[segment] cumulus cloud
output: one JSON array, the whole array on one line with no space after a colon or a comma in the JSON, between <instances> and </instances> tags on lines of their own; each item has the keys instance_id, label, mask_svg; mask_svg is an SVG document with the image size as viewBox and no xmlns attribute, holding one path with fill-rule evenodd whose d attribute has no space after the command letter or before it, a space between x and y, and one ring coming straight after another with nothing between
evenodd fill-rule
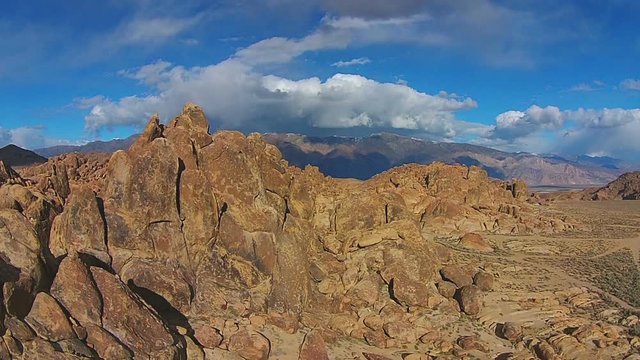
<instances>
[{"instance_id":1,"label":"cumulus cloud","mask_svg":"<svg viewBox=\"0 0 640 360\"><path fill-rule=\"evenodd\" d=\"M636 90L636 91L640 90L640 79L626 79L622 81L621 81L620 85L619 85L621 89L628 90Z\"/></svg>"},{"instance_id":2,"label":"cumulus cloud","mask_svg":"<svg viewBox=\"0 0 640 360\"><path fill-rule=\"evenodd\" d=\"M84 99L77 104L92 108L85 118L86 129L93 132L119 125L142 125L153 112L160 112L165 118L176 114L186 100L202 104L215 125L225 128L259 131L308 131L314 128L385 128L404 129L439 139L469 139L471 135L480 137L480 142L510 146L517 143L530 144L548 139L545 134L558 134L569 129L620 128L635 121L635 113L620 109L580 109L573 111L563 111L553 106L544 107L533 106L523 111L509 111L498 115L493 126L464 122L457 118L457 112L476 107L474 100L444 93L428 94L409 87L406 82L384 83L354 74L336 74L323 79L312 77L292 79L267 74L306 53L342 49L373 44L406 42L473 53L495 65L532 65L536 60L532 54L536 48L575 36L572 30L562 29L562 16L555 13L540 18L535 10L526 6L515 7L487 0L463 0L458 2L405 0L396 2L369 1L335 2L328 0L324 3L331 12L324 16L315 30L301 38L274 37L262 40L238 50L225 61L201 67L185 67L161 61L119 72L121 76L135 80L147 87L147 93L115 99L99 97ZM187 22L159 34L157 39L174 38L194 24ZM369 59L360 58L333 63L337 67L368 63ZM136 33L134 25L124 25L120 28L131 30L133 38L145 43L146 32ZM595 82L575 85L574 91L585 91L605 85ZM555 31L540 31L544 27Z\"/></svg>"},{"instance_id":3,"label":"cumulus cloud","mask_svg":"<svg viewBox=\"0 0 640 360\"><path fill-rule=\"evenodd\" d=\"M485 137L476 140L478 144L493 146L506 150L523 150L537 152L550 152L573 155L603 153L627 159L636 158L640 155L640 144L637 140L640 136L640 109L624 109L618 108L563 110L553 106L543 108L535 105L524 111L507 111L497 116L495 124Z\"/></svg>"},{"instance_id":4,"label":"cumulus cloud","mask_svg":"<svg viewBox=\"0 0 640 360\"><path fill-rule=\"evenodd\" d=\"M132 96L113 101L106 99L95 105L85 119L87 129L93 131L116 125L144 124L149 115L157 111L166 116L177 114L184 102L191 101L201 104L219 127L253 130L332 128L364 127L410 129L442 137L454 137L464 131L465 127L455 116L455 112L476 107L474 100L444 93L430 95L401 84L383 83L357 75L337 74L323 81L316 77L294 80L272 75L263 75L240 61L228 60L221 63L204 67L185 68L158 62L124 74L156 89L156 94L147 96Z\"/></svg>"},{"instance_id":5,"label":"cumulus cloud","mask_svg":"<svg viewBox=\"0 0 640 360\"><path fill-rule=\"evenodd\" d=\"M609 108L595 110L593 109L581 109L565 112L565 117L576 122L581 126L587 128L609 128L620 127L627 124L635 122L640 122L640 109L619 109L621 108L607 109Z\"/></svg>"},{"instance_id":6,"label":"cumulus cloud","mask_svg":"<svg viewBox=\"0 0 640 360\"><path fill-rule=\"evenodd\" d=\"M364 57L360 57L362 58L355 58L350 60L344 61L339 61L332 64L332 66L339 67L345 67L357 65L363 65L371 63L371 59Z\"/></svg>"},{"instance_id":7,"label":"cumulus cloud","mask_svg":"<svg viewBox=\"0 0 640 360\"><path fill-rule=\"evenodd\" d=\"M382 83L358 75L336 74L324 80L315 77L293 80L260 72L266 66L285 64L304 53L330 49L340 49L351 45L393 41L410 41L411 37L419 36L422 41L442 41L436 37L430 38L428 34L415 32L415 27L429 18L423 14L394 18L362 18L325 16L316 30L302 38L269 38L240 49L225 61L207 66L187 68L160 61L137 68L118 72L122 76L136 80L149 88L151 95L137 95L116 99L92 98L83 100L83 104L98 100L85 118L85 126L90 132L114 126L144 123L150 114L157 111L166 116L174 115L186 101L194 101L203 105L213 118L226 128L265 130L296 128L302 131L312 128L337 128L364 127L410 129L447 138L452 138L475 126L460 126L463 122L456 119L455 112L477 106L476 102L470 98L463 99L443 93L433 95L420 92L404 84ZM370 59L360 58L334 64L340 66L368 63Z\"/></svg>"},{"instance_id":8,"label":"cumulus cloud","mask_svg":"<svg viewBox=\"0 0 640 360\"><path fill-rule=\"evenodd\" d=\"M496 118L496 123L494 128L489 137L501 139L513 139L523 137L538 131L546 129L553 130L560 129L563 125L565 119L559 108L553 106L549 106L544 108L534 105L523 112L519 111L508 111L498 115Z\"/></svg>"}]
</instances>

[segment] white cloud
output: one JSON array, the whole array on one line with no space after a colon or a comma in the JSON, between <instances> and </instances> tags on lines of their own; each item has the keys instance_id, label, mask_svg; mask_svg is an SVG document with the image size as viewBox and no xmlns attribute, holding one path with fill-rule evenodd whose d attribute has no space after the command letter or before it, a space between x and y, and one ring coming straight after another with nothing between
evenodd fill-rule
<instances>
[{"instance_id":1,"label":"white cloud","mask_svg":"<svg viewBox=\"0 0 640 360\"><path fill-rule=\"evenodd\" d=\"M568 91L577 92L589 92L603 89L606 85L603 81L595 80L590 83L582 83L576 84L570 87Z\"/></svg>"},{"instance_id":2,"label":"white cloud","mask_svg":"<svg viewBox=\"0 0 640 360\"><path fill-rule=\"evenodd\" d=\"M137 80L147 85L152 86L159 84L167 80L167 78L173 76L170 74L178 74L181 69L180 67L173 68L172 64L163 60L159 60L153 63L145 65L135 69L120 70L117 75ZM166 71L171 68L172 71Z\"/></svg>"},{"instance_id":3,"label":"white cloud","mask_svg":"<svg viewBox=\"0 0 640 360\"><path fill-rule=\"evenodd\" d=\"M582 83L574 85L568 90L575 92L587 92L595 90L591 84L585 83Z\"/></svg>"},{"instance_id":4,"label":"white cloud","mask_svg":"<svg viewBox=\"0 0 640 360\"><path fill-rule=\"evenodd\" d=\"M116 40L125 44L136 44L149 42L162 41L168 38L174 37L190 27L196 23L198 19L197 17L181 18L174 18L166 17L164 18L159 18L137 19L125 24L117 31L115 36Z\"/></svg>"},{"instance_id":5,"label":"white cloud","mask_svg":"<svg viewBox=\"0 0 640 360\"><path fill-rule=\"evenodd\" d=\"M595 110L593 109L583 109L581 108L574 111L566 111L565 114L566 118L577 122L582 126L586 128L610 128L619 127L634 122L640 122L640 109L619 109L621 108L607 109L609 108Z\"/></svg>"},{"instance_id":6,"label":"white cloud","mask_svg":"<svg viewBox=\"0 0 640 360\"><path fill-rule=\"evenodd\" d=\"M188 69L159 62L125 74L153 87L158 93L154 95L125 97L116 101L105 100L95 105L86 117L86 128L92 131L115 125L144 124L150 114L157 111L166 116L172 116L179 111L184 102L193 101L202 105L214 121L224 128L262 129L285 128L344 128L360 126L382 128L386 127L417 130L441 137L454 137L464 132L465 126L455 118L455 112L476 107L476 102L470 98L460 99L456 96L443 93L435 95L425 94L402 84L382 83L357 75L337 74L324 81L316 77L294 80L272 75L263 75L237 60L228 60L218 64Z\"/></svg>"},{"instance_id":7,"label":"white cloud","mask_svg":"<svg viewBox=\"0 0 640 360\"><path fill-rule=\"evenodd\" d=\"M544 108L534 105L524 112L518 111L510 111L500 114L496 117L496 124L490 136L495 138L508 140L523 137L538 131L546 129L553 130L558 129L562 127L565 119L559 108L553 106L549 106Z\"/></svg>"},{"instance_id":8,"label":"white cloud","mask_svg":"<svg viewBox=\"0 0 640 360\"><path fill-rule=\"evenodd\" d=\"M319 27L312 33L299 39L276 37L265 39L239 50L234 54L233 59L237 60L252 66L271 64L284 64L307 52L337 49L344 49L350 46L360 46L375 43L406 42L416 42L424 44L440 44L447 41L445 37L425 31L418 31L417 26L428 18L420 14L411 17L386 19L336 18L327 16L323 18Z\"/></svg>"},{"instance_id":9,"label":"white cloud","mask_svg":"<svg viewBox=\"0 0 640 360\"><path fill-rule=\"evenodd\" d=\"M640 142L636 139L640 138L640 109L590 109L564 110L551 106L544 108L533 106L525 111L508 111L497 116L495 125L484 137L474 142L481 145L493 146L508 151L522 150L536 152L551 152L574 155L604 153L618 157L627 159L640 157Z\"/></svg>"},{"instance_id":10,"label":"white cloud","mask_svg":"<svg viewBox=\"0 0 640 360\"><path fill-rule=\"evenodd\" d=\"M418 34L422 41L430 41L428 34L414 32L415 26L429 19L425 14L419 14L406 17L382 19L372 19L326 16L316 30L303 38L295 39L276 37L263 40L241 49L225 61L207 66L187 68L160 61L131 70L120 71L119 75L138 80L150 88L152 95L126 97L116 100L104 99L93 107L85 119L86 128L91 131L119 125L144 123L150 114L157 111L166 116L175 114L186 100L202 104L225 128L261 129L268 130L286 125L303 129L311 127L388 127L418 130L424 133L450 138L477 126L460 126L461 122L455 118L454 112L478 106L471 98L462 99L444 92L436 95L422 93L403 84L381 83L357 75L337 74L323 81L316 77L294 80L261 73L259 69L265 65L285 64L304 53L329 49L340 49L351 45L393 41L413 41ZM361 58L339 63L335 66L367 63L369 59ZM432 41L440 41L436 35Z\"/></svg>"},{"instance_id":11,"label":"white cloud","mask_svg":"<svg viewBox=\"0 0 640 360\"><path fill-rule=\"evenodd\" d=\"M70 106L80 109L90 109L96 105L97 105L101 103L105 100L105 97L101 95L97 95L97 96L81 98L77 98L73 99L72 103Z\"/></svg>"},{"instance_id":12,"label":"white cloud","mask_svg":"<svg viewBox=\"0 0 640 360\"><path fill-rule=\"evenodd\" d=\"M45 126L24 126L10 129L0 128L0 148L10 144L13 144L25 149L29 149L33 150L58 145L83 145L88 142L84 140L72 141L60 139L52 138L45 135Z\"/></svg>"},{"instance_id":13,"label":"white cloud","mask_svg":"<svg viewBox=\"0 0 640 360\"><path fill-rule=\"evenodd\" d=\"M491 137L506 140L512 140L528 136L534 133L546 130L564 130L567 123L571 123L572 129L591 128L610 128L619 127L634 122L640 122L640 109L622 109L618 108L610 109L582 109L561 111L558 107L550 106L544 108L534 105L524 112L518 111L508 111L498 115L496 119L496 123L490 135Z\"/></svg>"},{"instance_id":14,"label":"white cloud","mask_svg":"<svg viewBox=\"0 0 640 360\"><path fill-rule=\"evenodd\" d=\"M364 57L360 57L362 58L355 58L350 60L344 61L339 61L332 64L332 66L339 67L345 67L357 65L363 65L371 63L371 59Z\"/></svg>"},{"instance_id":15,"label":"white cloud","mask_svg":"<svg viewBox=\"0 0 640 360\"><path fill-rule=\"evenodd\" d=\"M628 90L640 90L640 79L626 79L622 81L621 81L620 85L619 85L621 89Z\"/></svg>"},{"instance_id":16,"label":"white cloud","mask_svg":"<svg viewBox=\"0 0 640 360\"><path fill-rule=\"evenodd\" d=\"M640 143L638 139L640 136L640 121L637 119L630 122L624 123L618 126L602 128L586 127L568 131L555 143L554 151L559 153L580 155L581 154L605 154L619 158L637 160L640 156Z\"/></svg>"},{"instance_id":17,"label":"white cloud","mask_svg":"<svg viewBox=\"0 0 640 360\"><path fill-rule=\"evenodd\" d=\"M13 144L25 148L35 148L44 143L44 138L42 128L36 127L18 127L20 128L6 129L0 128L0 146L4 146L9 144Z\"/></svg>"},{"instance_id":18,"label":"white cloud","mask_svg":"<svg viewBox=\"0 0 640 360\"><path fill-rule=\"evenodd\" d=\"M72 144L68 141L50 138L45 135L45 128L42 126L35 126L31 127L22 127L7 129L0 127L0 147L3 147L9 144L13 144L26 149L37 149L56 145L67 144Z\"/></svg>"},{"instance_id":19,"label":"white cloud","mask_svg":"<svg viewBox=\"0 0 640 360\"><path fill-rule=\"evenodd\" d=\"M194 16L177 17L163 16L149 17L139 15L121 24L111 31L102 35L94 37L91 43L89 43L85 52L85 56L91 59L100 56L104 56L105 52L110 53L118 51L131 46L141 46L145 47L156 46L176 38L200 22L203 17L202 13Z\"/></svg>"}]
</instances>

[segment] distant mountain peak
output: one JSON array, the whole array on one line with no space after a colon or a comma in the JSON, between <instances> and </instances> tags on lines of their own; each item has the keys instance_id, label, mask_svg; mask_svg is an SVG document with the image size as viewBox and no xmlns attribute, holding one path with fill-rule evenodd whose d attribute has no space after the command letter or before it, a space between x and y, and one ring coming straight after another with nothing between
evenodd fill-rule
<instances>
[{"instance_id":1,"label":"distant mountain peak","mask_svg":"<svg viewBox=\"0 0 640 360\"><path fill-rule=\"evenodd\" d=\"M7 165L14 168L19 167L42 163L46 162L48 160L34 152L20 147L14 144L10 144L0 148L0 159Z\"/></svg>"}]
</instances>

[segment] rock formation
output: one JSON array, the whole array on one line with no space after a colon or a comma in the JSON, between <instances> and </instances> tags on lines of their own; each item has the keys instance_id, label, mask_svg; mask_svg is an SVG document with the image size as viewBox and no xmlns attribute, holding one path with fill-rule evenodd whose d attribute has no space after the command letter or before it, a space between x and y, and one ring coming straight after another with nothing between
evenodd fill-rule
<instances>
[{"instance_id":1,"label":"rock formation","mask_svg":"<svg viewBox=\"0 0 640 360\"><path fill-rule=\"evenodd\" d=\"M78 155L65 156L24 172L25 183L3 179L0 207L0 259L2 288L0 357L10 354L10 358L75 358L79 357L168 359L219 358L267 359L277 350L263 329L274 327L288 333L307 333L298 345L300 359L327 358L325 344L341 337L359 340L381 349L432 343L429 333L431 315L460 318L461 311L473 317L481 312L484 294L493 287L493 277L472 267L454 265L434 236L458 236L471 232L506 234L552 233L574 228L571 223L538 215L534 206L525 202L521 183L508 191L502 183L490 180L482 169L441 164L400 166L366 181L327 178L312 166L302 169L289 166L275 146L265 143L259 135L225 131L209 135L209 124L200 107L188 103L180 115L164 126L155 115L128 151L119 151L103 162ZM470 348L483 348L476 338L460 340ZM468 243L477 245L479 240L467 234ZM502 336L515 338L511 329Z\"/></svg>"},{"instance_id":2,"label":"rock formation","mask_svg":"<svg viewBox=\"0 0 640 360\"><path fill-rule=\"evenodd\" d=\"M640 200L640 172L630 172L622 175L605 186L592 192L589 192L583 196L583 199L588 200Z\"/></svg>"}]
</instances>

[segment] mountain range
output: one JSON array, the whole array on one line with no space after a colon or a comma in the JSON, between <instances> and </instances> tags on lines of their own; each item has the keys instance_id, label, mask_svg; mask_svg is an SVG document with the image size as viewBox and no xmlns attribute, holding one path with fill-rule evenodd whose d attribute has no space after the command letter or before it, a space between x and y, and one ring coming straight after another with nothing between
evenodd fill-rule
<instances>
[{"instance_id":1,"label":"mountain range","mask_svg":"<svg viewBox=\"0 0 640 360\"><path fill-rule=\"evenodd\" d=\"M314 137L292 134L265 134L265 140L277 146L289 162L297 166L309 164L317 166L326 174L335 177L348 177L365 179L390 168L407 163L427 164L436 161L453 164L472 165L481 167L492 177L498 179L522 179L531 185L578 185L605 184L633 168L631 164L610 157L591 157L585 155L573 158L566 158L554 155L540 155L528 153L510 153L475 145L456 143L437 142L385 133L360 138L344 137Z\"/></svg>"},{"instance_id":2,"label":"mountain range","mask_svg":"<svg viewBox=\"0 0 640 360\"><path fill-rule=\"evenodd\" d=\"M95 141L82 145L61 145L33 150L38 154L47 158L55 157L62 154L74 152L85 153L112 153L118 150L123 150L128 148L134 141L137 138L138 134L136 134L124 139L115 139L107 141Z\"/></svg>"},{"instance_id":3,"label":"mountain range","mask_svg":"<svg viewBox=\"0 0 640 360\"><path fill-rule=\"evenodd\" d=\"M387 133L375 134L364 137L341 137L337 136L317 137L295 134L270 133L263 136L266 142L276 145L291 164L301 167L312 165L319 167L322 172L332 177L366 179L393 167L409 163L427 164L436 161L452 164L473 165L481 167L492 177L498 179L522 179L531 185L600 185L608 183L623 173L634 170L634 166L624 161L609 157L595 157L584 155L571 158L554 155L542 155L527 153L511 153L476 145L457 143L437 142ZM35 150L36 153L45 157L53 157L64 153L75 152L85 153L100 152L110 153L118 150L127 149L135 139L136 135L128 138L93 142L79 146L58 146Z\"/></svg>"}]
</instances>

